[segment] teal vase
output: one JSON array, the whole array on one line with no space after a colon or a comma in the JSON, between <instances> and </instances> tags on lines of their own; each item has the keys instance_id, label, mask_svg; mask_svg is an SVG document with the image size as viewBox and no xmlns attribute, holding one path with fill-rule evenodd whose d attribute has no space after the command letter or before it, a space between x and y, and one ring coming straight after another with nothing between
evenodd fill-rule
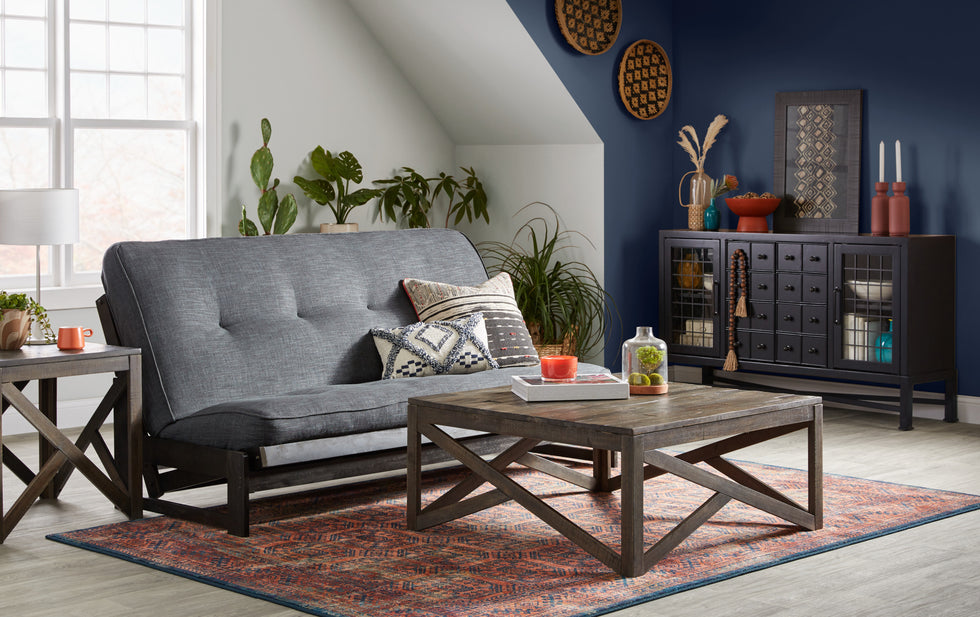
<instances>
[{"instance_id":1,"label":"teal vase","mask_svg":"<svg viewBox=\"0 0 980 617\"><path fill-rule=\"evenodd\" d=\"M883 363L892 363L893 327L893 322L890 318L888 321L888 331L881 334L877 339L875 343L875 356L877 361Z\"/></svg>"},{"instance_id":2,"label":"teal vase","mask_svg":"<svg viewBox=\"0 0 980 617\"><path fill-rule=\"evenodd\" d=\"M710 204L705 210L703 217L704 217L704 229L710 231L715 231L719 229L720 221L720 213L715 204L715 198L712 198Z\"/></svg>"}]
</instances>

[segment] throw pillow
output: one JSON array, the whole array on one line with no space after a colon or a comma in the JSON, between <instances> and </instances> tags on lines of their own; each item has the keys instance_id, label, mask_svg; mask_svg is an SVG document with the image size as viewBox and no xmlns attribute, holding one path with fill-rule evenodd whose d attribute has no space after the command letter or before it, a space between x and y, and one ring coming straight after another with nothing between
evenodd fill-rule
<instances>
[{"instance_id":1,"label":"throw pillow","mask_svg":"<svg viewBox=\"0 0 980 617\"><path fill-rule=\"evenodd\" d=\"M539 360L523 318L515 299L512 282L509 274L503 272L476 286L458 286L416 279L403 279L402 285L409 297L420 321L443 320L453 320L479 312L483 313L487 323L486 328L489 347L493 358L502 366L524 366L537 365Z\"/></svg>"},{"instance_id":2,"label":"throw pillow","mask_svg":"<svg viewBox=\"0 0 980 617\"><path fill-rule=\"evenodd\" d=\"M466 318L454 321L421 322L393 329L370 329L384 366L382 379L387 379L445 374L477 372L499 367L487 347L487 334L482 313L476 313Z\"/></svg>"}]
</instances>

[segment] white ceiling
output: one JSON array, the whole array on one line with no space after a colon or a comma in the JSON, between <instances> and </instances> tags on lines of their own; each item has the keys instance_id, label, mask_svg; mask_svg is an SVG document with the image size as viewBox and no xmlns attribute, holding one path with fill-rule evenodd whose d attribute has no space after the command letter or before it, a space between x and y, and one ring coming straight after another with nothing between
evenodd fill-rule
<instances>
[{"instance_id":1,"label":"white ceiling","mask_svg":"<svg viewBox=\"0 0 980 617\"><path fill-rule=\"evenodd\" d=\"M596 144L602 141L550 66L505 0L351 0L350 4L441 123L452 140L458 145Z\"/></svg>"}]
</instances>

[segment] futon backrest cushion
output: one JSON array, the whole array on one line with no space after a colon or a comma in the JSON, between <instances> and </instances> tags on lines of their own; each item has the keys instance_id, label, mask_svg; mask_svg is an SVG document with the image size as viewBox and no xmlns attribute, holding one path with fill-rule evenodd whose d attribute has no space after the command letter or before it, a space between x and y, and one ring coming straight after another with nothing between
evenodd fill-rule
<instances>
[{"instance_id":1,"label":"futon backrest cushion","mask_svg":"<svg viewBox=\"0 0 980 617\"><path fill-rule=\"evenodd\" d=\"M383 369L369 330L402 326L416 321L415 311L399 283L404 278L423 278L473 286L488 279L478 252L464 235L453 230L430 229L328 234L316 234L119 243L110 247L104 255L102 281L121 344L143 349L144 425L151 434L201 409L224 402L277 395L339 383L358 383L379 379Z\"/></svg>"}]
</instances>

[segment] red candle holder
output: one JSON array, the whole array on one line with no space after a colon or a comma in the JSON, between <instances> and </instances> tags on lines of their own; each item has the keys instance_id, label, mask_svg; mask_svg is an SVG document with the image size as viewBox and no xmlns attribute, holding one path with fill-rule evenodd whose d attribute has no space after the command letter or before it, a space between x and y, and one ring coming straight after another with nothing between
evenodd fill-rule
<instances>
[{"instance_id":1,"label":"red candle holder","mask_svg":"<svg viewBox=\"0 0 980 617\"><path fill-rule=\"evenodd\" d=\"M904 195L906 188L906 182L894 182L892 184L893 196L889 197L888 220L888 235L901 237L908 236L910 231L910 209L909 198Z\"/></svg>"},{"instance_id":2,"label":"red candle holder","mask_svg":"<svg viewBox=\"0 0 980 617\"><path fill-rule=\"evenodd\" d=\"M887 194L888 186L888 182L875 182L876 195L871 199L871 232L873 236L889 236L889 197Z\"/></svg>"},{"instance_id":3,"label":"red candle holder","mask_svg":"<svg viewBox=\"0 0 980 617\"><path fill-rule=\"evenodd\" d=\"M577 364L578 358L575 356L557 355L559 356L545 356L540 358L542 378L547 381L573 381L577 373Z\"/></svg>"}]
</instances>

